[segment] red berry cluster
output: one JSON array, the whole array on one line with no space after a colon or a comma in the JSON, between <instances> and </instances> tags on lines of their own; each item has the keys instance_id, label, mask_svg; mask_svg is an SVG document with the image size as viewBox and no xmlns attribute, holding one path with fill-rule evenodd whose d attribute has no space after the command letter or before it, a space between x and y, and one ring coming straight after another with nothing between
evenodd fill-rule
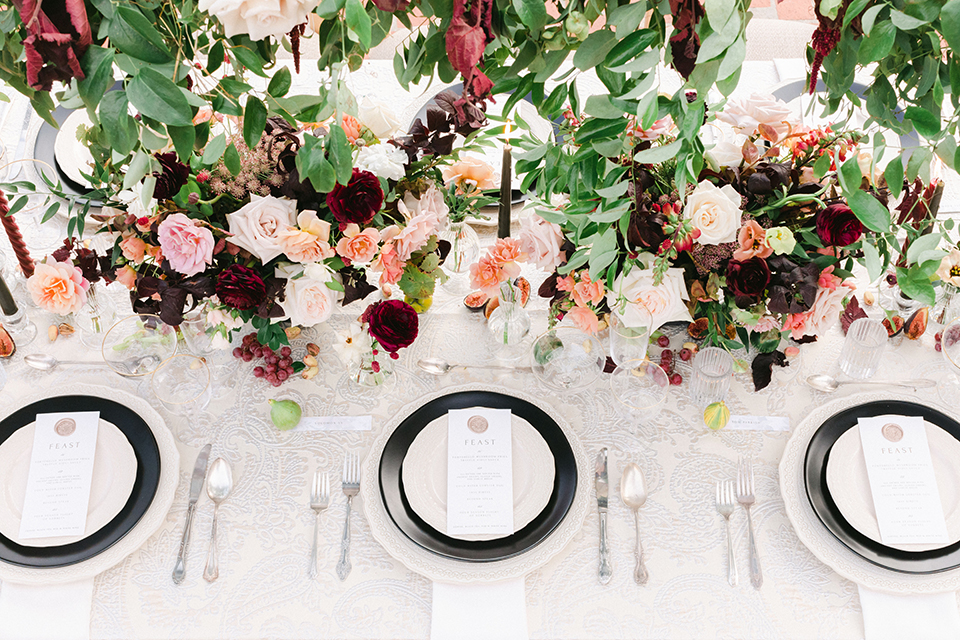
<instances>
[{"instance_id":1,"label":"red berry cluster","mask_svg":"<svg viewBox=\"0 0 960 640\"><path fill-rule=\"evenodd\" d=\"M256 337L256 332L244 336L240 347L234 348L233 353L234 357L241 359L245 362L249 362L256 358L264 358L264 365L255 367L253 373L255 377L263 378L273 386L278 387L286 380L294 374L292 352L289 346L284 346L277 353L268 346L260 344Z\"/></svg>"},{"instance_id":2,"label":"red berry cluster","mask_svg":"<svg viewBox=\"0 0 960 640\"><path fill-rule=\"evenodd\" d=\"M674 370L675 360L673 351L669 349L664 349L660 355L660 366L667 375L671 385L680 385L683 380L681 375ZM663 337L669 346L669 339L663 336ZM662 344L662 340L658 339L658 344Z\"/></svg>"},{"instance_id":3,"label":"red berry cluster","mask_svg":"<svg viewBox=\"0 0 960 640\"><path fill-rule=\"evenodd\" d=\"M935 351L940 352L942 351L942 332L937 332L935 335Z\"/></svg>"}]
</instances>

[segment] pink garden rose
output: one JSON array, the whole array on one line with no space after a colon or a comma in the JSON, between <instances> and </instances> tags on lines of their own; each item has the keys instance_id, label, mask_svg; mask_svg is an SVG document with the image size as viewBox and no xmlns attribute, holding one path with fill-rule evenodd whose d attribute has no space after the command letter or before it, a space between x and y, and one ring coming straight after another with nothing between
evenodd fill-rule
<instances>
[{"instance_id":1,"label":"pink garden rose","mask_svg":"<svg viewBox=\"0 0 960 640\"><path fill-rule=\"evenodd\" d=\"M380 279L380 284L394 284L398 282L402 276L404 267L404 263L399 257L393 243L387 243L382 248L380 254L371 266L373 269L381 272Z\"/></svg>"},{"instance_id":2,"label":"pink garden rose","mask_svg":"<svg viewBox=\"0 0 960 640\"><path fill-rule=\"evenodd\" d=\"M80 310L86 302L86 292L89 287L89 282L84 279L80 269L69 263L56 261L48 257L44 262L36 264L34 273L27 281L27 287L35 304L47 311L60 315L66 315Z\"/></svg>"},{"instance_id":3,"label":"pink garden rose","mask_svg":"<svg viewBox=\"0 0 960 640\"><path fill-rule=\"evenodd\" d=\"M598 317L594 312L587 308L582 306L576 305L565 315L582 331L592 334L597 333L599 326Z\"/></svg>"},{"instance_id":4,"label":"pink garden rose","mask_svg":"<svg viewBox=\"0 0 960 640\"><path fill-rule=\"evenodd\" d=\"M558 225L549 222L535 214L521 219L521 227L519 237L521 250L542 270L552 273L566 258L565 253L561 250L564 240L562 231Z\"/></svg>"},{"instance_id":5,"label":"pink garden rose","mask_svg":"<svg viewBox=\"0 0 960 640\"><path fill-rule=\"evenodd\" d=\"M343 231L344 237L337 243L336 250L340 256L351 263L365 264L370 262L376 254L381 233L375 228L371 227L361 231L357 224L348 224Z\"/></svg>"},{"instance_id":6,"label":"pink garden rose","mask_svg":"<svg viewBox=\"0 0 960 640\"><path fill-rule=\"evenodd\" d=\"M436 235L436 227L433 218L428 215L418 215L411 220L396 236L394 240L396 250L400 260L408 261L412 254L424 246L432 235Z\"/></svg>"},{"instance_id":7,"label":"pink garden rose","mask_svg":"<svg viewBox=\"0 0 960 640\"><path fill-rule=\"evenodd\" d=\"M163 255L167 259L174 270L187 276L192 276L204 271L207 265L212 264L212 254L215 243L213 235L209 228L200 225L194 220L181 213L176 213L167 217L158 227L158 236Z\"/></svg>"},{"instance_id":8,"label":"pink garden rose","mask_svg":"<svg viewBox=\"0 0 960 640\"><path fill-rule=\"evenodd\" d=\"M229 242L248 251L265 263L274 259L283 252L279 242L279 233L289 227L296 225L297 216L296 201L272 196L263 197L251 194L251 201L235 212L226 215L232 236Z\"/></svg>"},{"instance_id":9,"label":"pink garden rose","mask_svg":"<svg viewBox=\"0 0 960 640\"><path fill-rule=\"evenodd\" d=\"M119 245L123 256L127 260L138 264L143 261L146 247L145 241L135 236L130 236L123 240Z\"/></svg>"}]
</instances>

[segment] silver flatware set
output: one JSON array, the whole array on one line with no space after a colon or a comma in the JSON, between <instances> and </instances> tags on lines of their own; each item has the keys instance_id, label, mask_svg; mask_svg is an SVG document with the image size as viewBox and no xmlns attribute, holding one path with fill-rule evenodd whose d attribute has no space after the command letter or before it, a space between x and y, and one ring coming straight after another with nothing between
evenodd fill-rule
<instances>
[{"instance_id":1,"label":"silver flatware set","mask_svg":"<svg viewBox=\"0 0 960 640\"><path fill-rule=\"evenodd\" d=\"M761 588L763 580L750 508L756 503L755 480L752 461L741 457L738 464L737 480L724 480L717 483L716 490L716 505L718 513L724 518L727 542L728 582L732 587L738 584L738 575L735 559L734 548L729 524L729 520L735 509L736 502L740 504L747 514L748 530L749 564L751 583L757 589Z\"/></svg>"}]
</instances>

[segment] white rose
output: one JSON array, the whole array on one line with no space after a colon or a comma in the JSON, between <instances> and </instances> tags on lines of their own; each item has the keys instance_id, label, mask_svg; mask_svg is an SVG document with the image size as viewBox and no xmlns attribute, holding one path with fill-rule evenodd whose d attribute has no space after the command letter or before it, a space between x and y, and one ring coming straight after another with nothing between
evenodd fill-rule
<instances>
[{"instance_id":1,"label":"white rose","mask_svg":"<svg viewBox=\"0 0 960 640\"><path fill-rule=\"evenodd\" d=\"M713 245L736 241L741 224L741 195L730 185L719 188L707 180L703 180L688 198L684 211L684 217L691 220L695 228L701 231L697 242L704 245Z\"/></svg>"},{"instance_id":2,"label":"white rose","mask_svg":"<svg viewBox=\"0 0 960 640\"><path fill-rule=\"evenodd\" d=\"M277 277L288 277L282 306L287 317L294 326L310 327L326 321L333 312L337 299L337 292L326 284L333 280L333 276L329 269L319 263L310 263L303 268L301 277L292 277L299 269L289 267L277 270Z\"/></svg>"},{"instance_id":3,"label":"white rose","mask_svg":"<svg viewBox=\"0 0 960 640\"><path fill-rule=\"evenodd\" d=\"M686 289L683 269L671 268L666 271L660 285L654 286L654 274L652 269L635 266L627 276L620 275L607 295L608 306L614 310L628 327L638 327L643 325L640 307L646 308L652 319L652 330L656 330L665 323L673 321L693 321L684 301L689 299Z\"/></svg>"},{"instance_id":4,"label":"white rose","mask_svg":"<svg viewBox=\"0 0 960 640\"><path fill-rule=\"evenodd\" d=\"M562 231L558 225L545 220L538 215L533 214L521 218L519 239L521 251L527 254L529 259L536 264L539 269L552 273L566 257L561 250L564 240Z\"/></svg>"},{"instance_id":5,"label":"white rose","mask_svg":"<svg viewBox=\"0 0 960 640\"><path fill-rule=\"evenodd\" d=\"M399 126L399 122L390 107L383 102L365 97L361 100L358 111L359 120L379 138L389 138L393 136L397 133Z\"/></svg>"},{"instance_id":6,"label":"white rose","mask_svg":"<svg viewBox=\"0 0 960 640\"><path fill-rule=\"evenodd\" d=\"M739 167L743 161L742 146L746 136L736 134L732 131L728 130L721 134L720 139L714 146L706 151L705 155L711 165L718 168L727 167Z\"/></svg>"},{"instance_id":7,"label":"white rose","mask_svg":"<svg viewBox=\"0 0 960 640\"><path fill-rule=\"evenodd\" d=\"M397 181L403 178L405 174L404 167L408 160L406 152L386 142L374 145L361 147L356 154L355 167L367 171L381 178Z\"/></svg>"},{"instance_id":8,"label":"white rose","mask_svg":"<svg viewBox=\"0 0 960 640\"><path fill-rule=\"evenodd\" d=\"M768 94L758 93L753 93L749 97L731 100L721 112L717 114L717 119L731 125L741 133L751 136L757 133L760 124L765 124L775 129L780 137L786 135L792 128L796 128L799 122L787 104Z\"/></svg>"},{"instance_id":9,"label":"white rose","mask_svg":"<svg viewBox=\"0 0 960 640\"><path fill-rule=\"evenodd\" d=\"M198 7L201 11L206 11L222 23L227 37L248 34L253 41L261 40L269 36L280 38L291 31L294 27L307 21L307 17L319 4L319 0L199 0Z\"/></svg>"},{"instance_id":10,"label":"white rose","mask_svg":"<svg viewBox=\"0 0 960 640\"><path fill-rule=\"evenodd\" d=\"M296 201L270 196L263 197L251 194L251 202L237 211L226 215L232 236L229 242L245 249L260 259L262 263L266 263L280 255L283 251L279 241L279 232L296 225L297 214Z\"/></svg>"}]
</instances>

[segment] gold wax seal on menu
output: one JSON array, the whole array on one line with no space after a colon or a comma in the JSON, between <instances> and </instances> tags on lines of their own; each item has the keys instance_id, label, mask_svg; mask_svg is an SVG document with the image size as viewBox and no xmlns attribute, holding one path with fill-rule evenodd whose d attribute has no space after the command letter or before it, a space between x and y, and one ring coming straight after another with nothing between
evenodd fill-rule
<instances>
[{"instance_id":1,"label":"gold wax seal on menu","mask_svg":"<svg viewBox=\"0 0 960 640\"><path fill-rule=\"evenodd\" d=\"M484 433L488 428L488 422L483 416L475 415L468 418L467 425L470 430L475 433L480 434Z\"/></svg>"},{"instance_id":2,"label":"gold wax seal on menu","mask_svg":"<svg viewBox=\"0 0 960 640\"><path fill-rule=\"evenodd\" d=\"M881 432L884 438L891 442L897 442L901 440L904 434L902 429L898 424L892 423L888 423L883 426Z\"/></svg>"},{"instance_id":3,"label":"gold wax seal on menu","mask_svg":"<svg viewBox=\"0 0 960 640\"><path fill-rule=\"evenodd\" d=\"M76 422L71 418L64 418L57 421L55 425L55 432L62 437L67 437L73 434L76 429Z\"/></svg>"}]
</instances>

